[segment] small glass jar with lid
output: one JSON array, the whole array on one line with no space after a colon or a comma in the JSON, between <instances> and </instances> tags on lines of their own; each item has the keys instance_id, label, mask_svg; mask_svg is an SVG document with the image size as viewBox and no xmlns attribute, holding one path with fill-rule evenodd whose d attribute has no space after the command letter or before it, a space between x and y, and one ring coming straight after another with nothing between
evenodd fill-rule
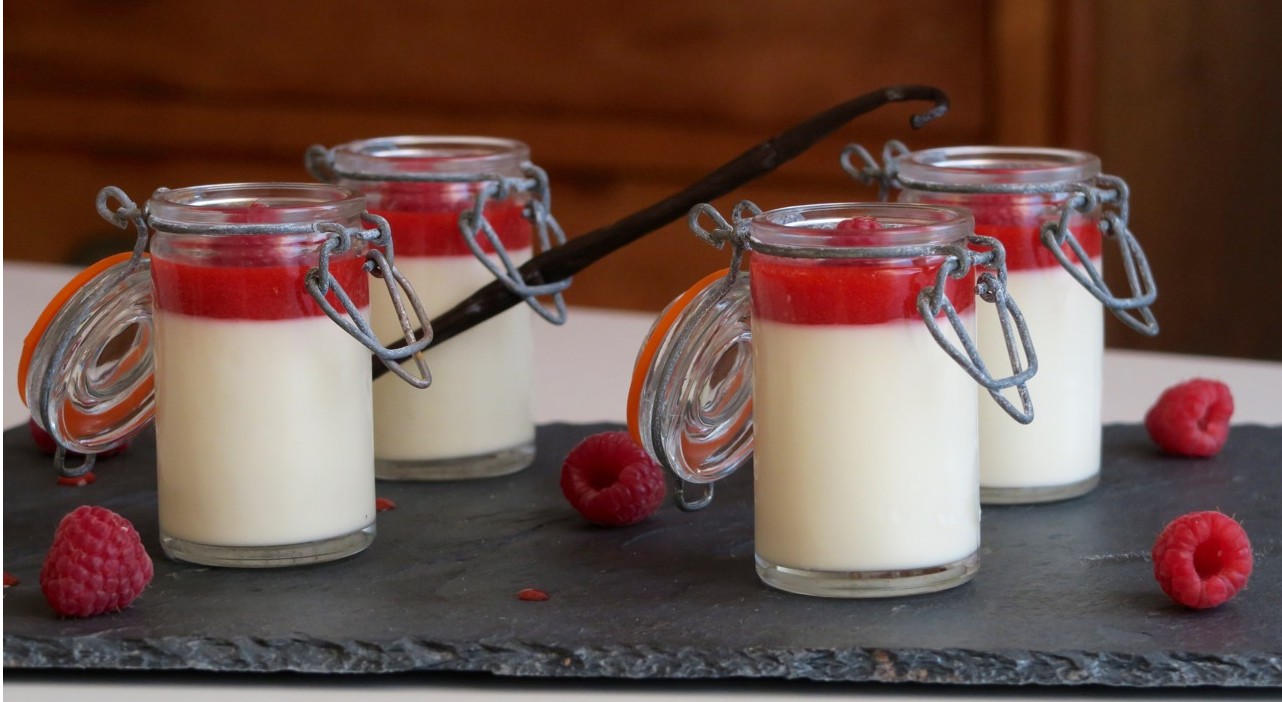
<instances>
[{"instance_id":1,"label":"small glass jar with lid","mask_svg":"<svg viewBox=\"0 0 1282 702\"><path fill-rule=\"evenodd\" d=\"M497 278L518 288L524 287L514 269L532 257L536 240L547 247L550 235L564 240L548 210L546 175L531 163L528 146L515 140L485 137L399 136L354 141L329 149L314 146L308 157L309 167L318 178L358 190L367 197L371 211L389 220L396 235L398 265L422 297L429 314L438 316ZM548 309L525 289L519 291L531 304L514 307L427 352L435 377L431 392L420 393L388 379L375 380L375 448L379 478L395 480L447 480L492 477L516 472L532 463L535 449L532 404L534 358L531 309L557 324L565 318L558 288L536 292L555 295L556 309ZM392 308L376 302L372 311L375 331L383 338L399 334Z\"/></svg>"},{"instance_id":2,"label":"small glass jar with lid","mask_svg":"<svg viewBox=\"0 0 1282 702\"><path fill-rule=\"evenodd\" d=\"M756 572L765 583L790 592L829 597L885 597L934 591L961 585L979 570L980 519L976 380L990 388L1022 386L1035 371L1031 343L1002 287L1001 244L973 236L971 215L959 209L921 205L853 203L791 207L740 217L704 233L707 239L733 242L737 252L751 250L746 270L739 270L738 255L726 275L712 275L668 307L642 347L629 404L629 426L638 442L678 477L677 504L691 510L709 502L713 483L753 459ZM1023 347L1002 350L1014 359L1015 375L996 380L987 373L970 338L979 297L997 302ZM1023 422L1032 417L1026 393L1021 406L1003 405Z\"/></svg>"},{"instance_id":3,"label":"small glass jar with lid","mask_svg":"<svg viewBox=\"0 0 1282 702\"><path fill-rule=\"evenodd\" d=\"M370 239L386 248L390 239L386 223L367 217L363 195L349 189L321 184L245 183L158 190L141 210L116 188L104 189L99 198L100 213L119 226L135 225L139 236L135 251L102 262L57 297L30 338L20 379L37 423L59 441L59 468L69 474L89 470L94 455L122 444L155 419L160 543L170 558L213 566L272 567L332 561L364 550L375 536L375 511L370 351L390 353L389 366L423 350L427 340L415 340L398 353L373 345L366 319L370 307L369 260L391 277L394 269L384 255L366 252ZM77 469L65 466L66 449L89 456ZM416 300L419 324L431 329Z\"/></svg>"}]
</instances>

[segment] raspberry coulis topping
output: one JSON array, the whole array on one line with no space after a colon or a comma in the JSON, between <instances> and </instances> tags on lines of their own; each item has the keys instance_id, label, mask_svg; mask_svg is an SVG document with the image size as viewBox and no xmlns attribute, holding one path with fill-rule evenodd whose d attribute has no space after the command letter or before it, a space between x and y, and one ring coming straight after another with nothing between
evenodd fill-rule
<instances>
[{"instance_id":1,"label":"raspberry coulis topping","mask_svg":"<svg viewBox=\"0 0 1282 702\"><path fill-rule=\"evenodd\" d=\"M242 240L248 252L245 260L214 265L197 265L167 260L153 254L151 266L156 308L164 311L217 319L256 320L281 320L325 315L307 290L304 277L315 262L281 262L278 256L265 255L263 261L253 260L253 250L262 250L266 242L256 237L234 237ZM363 269L364 257L348 255L331 257L329 270L359 309L369 306L369 276ZM331 291L327 298L336 309L343 310L336 295ZM230 243L228 237L221 240Z\"/></svg>"},{"instance_id":2,"label":"raspberry coulis topping","mask_svg":"<svg viewBox=\"0 0 1282 702\"><path fill-rule=\"evenodd\" d=\"M391 228L394 252L398 256L424 257L429 256L472 256L459 225L460 213L473 210L474 187L433 183L387 182L365 190L372 213L384 217ZM524 216L524 204L513 199L498 200L490 199L484 209L484 214L506 250L526 249L532 245L533 227ZM494 248L483 232L478 232L476 240L484 252L493 254Z\"/></svg>"},{"instance_id":3,"label":"raspberry coulis topping","mask_svg":"<svg viewBox=\"0 0 1282 702\"><path fill-rule=\"evenodd\" d=\"M893 265L879 261L810 260L769 256L754 253L750 259L751 289L754 315L773 321L797 324L822 325L871 325L906 319L920 319L917 303L918 294L923 288L934 285L942 259L897 261ZM947 278L944 290L957 311L963 312L974 306L975 277L972 269L961 279Z\"/></svg>"},{"instance_id":4,"label":"raspberry coulis topping","mask_svg":"<svg viewBox=\"0 0 1282 702\"><path fill-rule=\"evenodd\" d=\"M968 194L961 198L923 198L921 202L962 207L971 211L975 222L975 233L997 239L1005 248L1007 270L1012 271L1032 270L1057 267L1061 265L1050 250L1041 241L1041 227L1043 222L1058 222L1058 209L1055 205L1041 200L1031 201L1028 195L992 194ZM1074 213L1069 220L1069 229L1090 259L1098 259L1102 254L1102 235L1095 221ZM1071 262L1077 263L1078 259L1069 246L1065 243L1061 248Z\"/></svg>"}]
</instances>

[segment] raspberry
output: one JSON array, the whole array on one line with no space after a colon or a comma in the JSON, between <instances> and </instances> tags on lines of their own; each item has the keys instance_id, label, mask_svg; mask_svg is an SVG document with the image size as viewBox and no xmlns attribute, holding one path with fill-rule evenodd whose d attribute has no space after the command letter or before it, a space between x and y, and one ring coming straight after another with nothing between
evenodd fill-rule
<instances>
[{"instance_id":1,"label":"raspberry","mask_svg":"<svg viewBox=\"0 0 1282 702\"><path fill-rule=\"evenodd\" d=\"M52 545L40 572L40 584L45 597L56 612L63 616L86 617L122 609L132 603L152 579L154 565L142 546L139 535L128 520L102 507L80 506L64 517L57 527Z\"/></svg>"},{"instance_id":2,"label":"raspberry","mask_svg":"<svg viewBox=\"0 0 1282 702\"><path fill-rule=\"evenodd\" d=\"M1165 453L1182 456L1207 457L1217 454L1226 442L1229 432L1229 422L1235 405L1228 386L1216 380L1194 379L1173 386L1165 390L1145 415L1145 426L1151 438Z\"/></svg>"},{"instance_id":3,"label":"raspberry","mask_svg":"<svg viewBox=\"0 0 1282 702\"><path fill-rule=\"evenodd\" d=\"M1219 511L1205 511L1186 514L1170 522L1156 539L1152 554L1155 576L1164 592L1177 602L1196 609L1215 607L1230 599L1245 586L1253 568L1252 549L1246 533L1237 521Z\"/></svg>"},{"instance_id":4,"label":"raspberry","mask_svg":"<svg viewBox=\"0 0 1282 702\"><path fill-rule=\"evenodd\" d=\"M591 522L605 526L623 526L638 523L655 512L665 498L666 488L662 470L624 430L595 434L586 438L570 451L563 464L560 482L562 491L573 507Z\"/></svg>"},{"instance_id":5,"label":"raspberry","mask_svg":"<svg viewBox=\"0 0 1282 702\"><path fill-rule=\"evenodd\" d=\"M866 231L879 230L884 228L882 224L877 219L870 217L856 216L841 221L836 224L835 229L839 231Z\"/></svg>"}]
</instances>

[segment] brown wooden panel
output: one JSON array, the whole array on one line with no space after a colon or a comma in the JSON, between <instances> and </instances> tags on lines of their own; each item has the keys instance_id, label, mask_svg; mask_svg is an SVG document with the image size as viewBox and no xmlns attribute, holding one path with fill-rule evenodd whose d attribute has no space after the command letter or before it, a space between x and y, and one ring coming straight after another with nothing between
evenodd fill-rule
<instances>
[{"instance_id":1,"label":"brown wooden panel","mask_svg":"<svg viewBox=\"0 0 1282 702\"><path fill-rule=\"evenodd\" d=\"M1276 234L1277 187L1282 180L1282 103L1277 96L1282 93L1282 41L1282 4L1268 0L1140 0L1124 3L1100 2L1100 152L1106 170L1126 178L1132 188L1132 227L1143 242L1158 279L1159 299L1156 311L1163 326L1160 337L1148 340L1113 324L1107 331L1111 345L1150 349L1175 349L1195 353L1249 356L1282 360L1282 294L1278 286L1277 262L1282 260L1282 238ZM1113 287L1125 285L1117 265L1108 277Z\"/></svg>"}]
</instances>

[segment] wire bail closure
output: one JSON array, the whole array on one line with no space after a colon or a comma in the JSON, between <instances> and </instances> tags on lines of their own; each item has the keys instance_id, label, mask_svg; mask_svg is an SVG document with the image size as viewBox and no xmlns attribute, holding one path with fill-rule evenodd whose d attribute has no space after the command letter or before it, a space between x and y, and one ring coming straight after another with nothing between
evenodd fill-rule
<instances>
[{"instance_id":1,"label":"wire bail closure","mask_svg":"<svg viewBox=\"0 0 1282 702\"><path fill-rule=\"evenodd\" d=\"M413 386L421 389L430 386L432 377L422 353L433 340L430 320L421 302L409 283L394 265L390 227L383 218L362 212L362 221L373 224L375 228L347 227L331 222L284 224L216 224L182 225L172 223L158 224L147 211L139 209L120 188L109 186L99 192L97 200L99 215L122 229L132 223L139 233L133 259L140 259L153 231L179 233L196 233L200 232L237 233L303 234L313 232L327 237L318 250L319 262L305 273L305 285L309 293L329 318L368 349L394 373ZM405 337L406 345L399 348L390 348L379 343L368 322L329 270L329 259L332 254L350 251L354 236L384 249L370 248L364 268L367 272L385 281ZM416 340L403 297L407 299L423 331ZM414 357L419 376L415 376L401 367L401 361ZM348 316L339 312L325 297L332 290ZM121 207L113 211L107 206L110 199L120 201Z\"/></svg>"},{"instance_id":2,"label":"wire bail closure","mask_svg":"<svg viewBox=\"0 0 1282 702\"><path fill-rule=\"evenodd\" d=\"M339 179L381 181L437 183L467 183L480 184L470 209L460 212L458 222L459 231L472 254L511 292L522 299L541 317L552 324L561 325L566 321L567 310L562 293L572 284L572 278L536 285L525 282L493 226L484 215L485 204L492 199L503 200L518 192L533 196L525 206L524 216L534 226L538 249L536 253L543 253L566 243L566 235L551 212L550 187L546 171L531 162L521 163L522 177L513 177L484 173L443 174L427 173L384 173L374 174L337 169L335 151L315 144L306 151L305 164L311 175L324 182L336 183ZM482 234L500 259L498 264L486 256L477 236ZM551 297L551 308L538 298Z\"/></svg>"},{"instance_id":3,"label":"wire bail closure","mask_svg":"<svg viewBox=\"0 0 1282 702\"><path fill-rule=\"evenodd\" d=\"M848 144L841 154L840 163L846 173L863 185L878 184L880 200L886 201L891 190L908 188L929 192L993 194L1038 194L1063 192L1072 194L1059 208L1057 221L1041 223L1040 239L1060 264L1072 277L1128 327L1148 336L1156 336L1161 329L1151 309L1158 295L1150 264L1140 244L1129 229L1129 188L1121 177L1099 174L1086 183L949 185L903 179L899 173L898 160L911 152L899 140L890 140L884 145L881 166L861 144ZM1100 231L1108 238L1116 241L1121 252L1131 297L1117 297L1110 289L1069 227L1072 212L1088 213L1100 207ZM1076 265L1062 249L1066 243L1078 260ZM854 164L853 157L858 157L862 165Z\"/></svg>"}]
</instances>

